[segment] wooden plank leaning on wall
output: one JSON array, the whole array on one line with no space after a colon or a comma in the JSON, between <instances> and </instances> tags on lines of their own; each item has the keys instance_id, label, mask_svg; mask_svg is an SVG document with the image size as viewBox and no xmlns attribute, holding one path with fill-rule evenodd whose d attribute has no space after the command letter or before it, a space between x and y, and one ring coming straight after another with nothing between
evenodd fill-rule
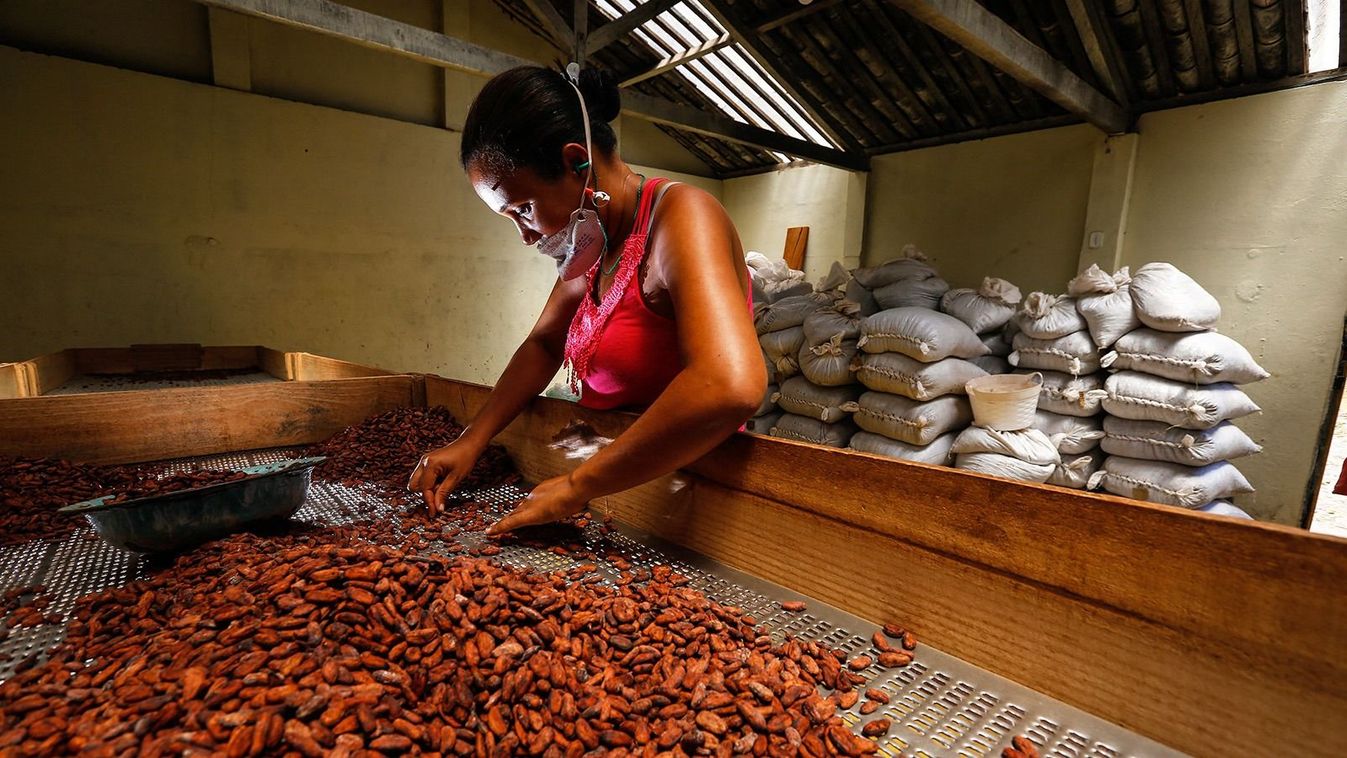
<instances>
[{"instance_id":1,"label":"wooden plank leaning on wall","mask_svg":"<svg viewBox=\"0 0 1347 758\"><path fill-rule=\"evenodd\" d=\"M1107 496L1082 493L738 434L688 471L595 503L618 519L871 620L903 622L936 647L1186 752L1212 756L1245 749L1258 754L1343 755L1347 748L1347 665L1336 652L1347 635L1347 542L1275 525L1252 524ZM499 437L530 481L565 472L577 464L549 445L561 430L578 418L603 437L616 437L633 419L625 414L591 412L564 401L540 399ZM487 388L427 376L426 403L446 405L461 420L470 420L486 398Z\"/></svg>"}]
</instances>

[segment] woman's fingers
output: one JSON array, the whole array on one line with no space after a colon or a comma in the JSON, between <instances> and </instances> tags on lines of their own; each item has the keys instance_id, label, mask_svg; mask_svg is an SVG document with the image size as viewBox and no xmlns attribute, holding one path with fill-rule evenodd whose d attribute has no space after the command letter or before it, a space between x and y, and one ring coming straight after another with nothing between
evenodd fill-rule
<instances>
[{"instance_id":1,"label":"woman's fingers","mask_svg":"<svg viewBox=\"0 0 1347 758\"><path fill-rule=\"evenodd\" d=\"M407 486L407 491L419 491L423 489L421 481L427 468L428 460L428 456L422 456L411 472Z\"/></svg>"},{"instance_id":2,"label":"woman's fingers","mask_svg":"<svg viewBox=\"0 0 1347 758\"><path fill-rule=\"evenodd\" d=\"M433 492L434 505L430 508L433 516L443 507L448 495L450 494L456 485L459 477L451 473L446 475Z\"/></svg>"},{"instance_id":3,"label":"woman's fingers","mask_svg":"<svg viewBox=\"0 0 1347 758\"><path fill-rule=\"evenodd\" d=\"M486 534L490 536L500 535L522 527L551 522L549 521L555 520L535 504L525 499L515 509L487 529Z\"/></svg>"}]
</instances>

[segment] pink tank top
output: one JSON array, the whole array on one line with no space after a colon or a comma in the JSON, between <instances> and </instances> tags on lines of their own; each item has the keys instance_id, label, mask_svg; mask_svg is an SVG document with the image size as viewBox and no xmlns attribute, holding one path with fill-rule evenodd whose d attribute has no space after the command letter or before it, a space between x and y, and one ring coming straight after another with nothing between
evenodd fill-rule
<instances>
[{"instance_id":1,"label":"pink tank top","mask_svg":"<svg viewBox=\"0 0 1347 758\"><path fill-rule=\"evenodd\" d=\"M650 309L642 295L638 272L647 252L647 241L654 203L666 178L652 178L646 183L633 228L625 241L615 277L599 303L593 302L594 282L602 265L601 260L586 275L586 291L569 328L565 350L571 389L580 394L579 405L595 409L642 408L651 405L683 368L676 322ZM751 289L748 298L750 313L752 308Z\"/></svg>"}]
</instances>

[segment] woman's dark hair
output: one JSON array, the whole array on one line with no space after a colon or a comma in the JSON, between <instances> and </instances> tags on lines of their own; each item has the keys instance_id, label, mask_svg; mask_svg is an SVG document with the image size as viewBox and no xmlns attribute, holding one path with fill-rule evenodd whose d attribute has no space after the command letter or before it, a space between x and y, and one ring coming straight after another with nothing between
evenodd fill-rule
<instances>
[{"instance_id":1,"label":"woman's dark hair","mask_svg":"<svg viewBox=\"0 0 1347 758\"><path fill-rule=\"evenodd\" d=\"M557 179L565 170L561 148L568 143L584 144L584 129L579 101L574 90L563 73L538 66L522 66L504 72L492 78L476 97L468 113L462 135L460 158L464 169L472 162L479 162L497 172L511 171L523 167L530 168L544 180ZM605 156L616 148L616 136L609 123L620 113L620 98L615 80L608 72L586 68L581 70L578 84L588 111L593 149Z\"/></svg>"}]
</instances>

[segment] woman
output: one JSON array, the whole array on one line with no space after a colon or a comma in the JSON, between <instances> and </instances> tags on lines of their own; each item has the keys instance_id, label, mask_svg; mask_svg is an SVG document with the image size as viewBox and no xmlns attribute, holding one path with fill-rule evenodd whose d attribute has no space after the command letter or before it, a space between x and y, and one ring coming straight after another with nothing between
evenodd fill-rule
<instances>
[{"instance_id":1,"label":"woman","mask_svg":"<svg viewBox=\"0 0 1347 758\"><path fill-rule=\"evenodd\" d=\"M579 513L591 499L640 485L696 460L736 430L757 409L767 381L751 317L751 292L741 244L727 213L711 195L696 188L636 174L617 154L615 134L608 123L619 114L619 95L610 77L572 65L570 75L538 67L518 67L494 77L475 99L464 125L460 160L478 196L488 207L514 222L523 241L558 260L559 277L531 333L516 351L481 411L455 442L425 455L412 474L408 489L420 492L433 515L472 467L493 437L509 424L566 363L583 407L637 409L641 415L626 432L571 473L541 482L514 511L487 530L491 535Z\"/></svg>"}]
</instances>

